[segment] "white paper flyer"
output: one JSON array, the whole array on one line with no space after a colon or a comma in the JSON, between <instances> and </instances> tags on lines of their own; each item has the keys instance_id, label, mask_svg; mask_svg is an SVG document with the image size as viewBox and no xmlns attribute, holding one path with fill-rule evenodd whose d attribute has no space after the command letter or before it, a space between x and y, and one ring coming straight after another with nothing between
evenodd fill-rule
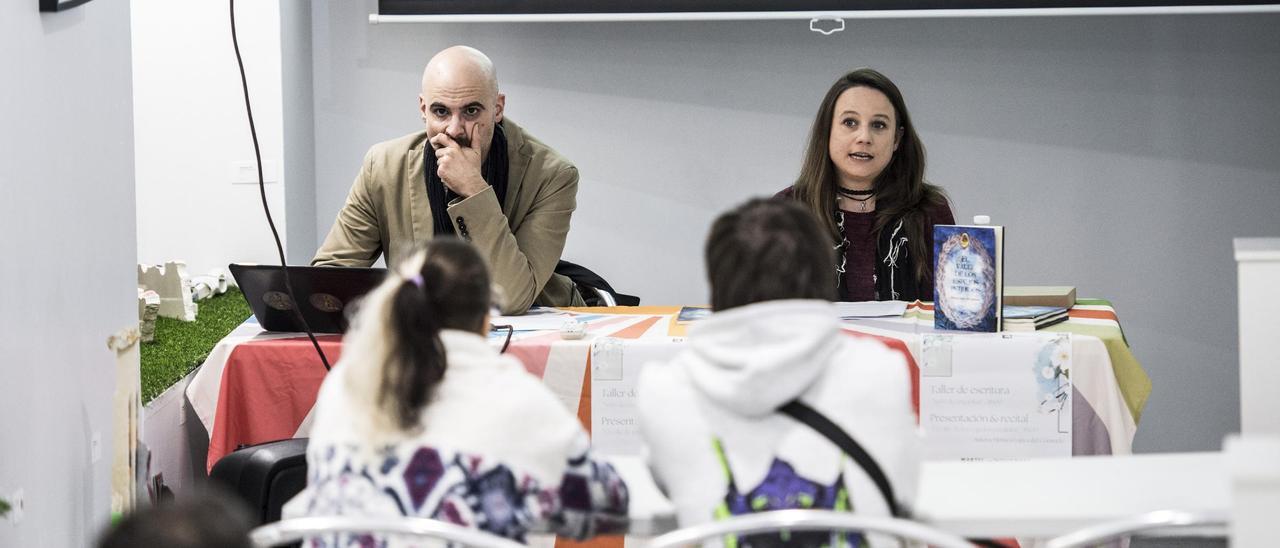
<instances>
[{"instance_id":1,"label":"white paper flyer","mask_svg":"<svg viewBox=\"0 0 1280 548\"><path fill-rule=\"evenodd\" d=\"M1072 351L1070 333L1045 333L974 335L924 335L921 348L920 419L925 435L925 458L932 460L1006 460L1070 456L1072 452L1071 367Z\"/></svg>"},{"instance_id":2,"label":"white paper flyer","mask_svg":"<svg viewBox=\"0 0 1280 548\"><path fill-rule=\"evenodd\" d=\"M670 340L632 340L604 337L593 342L591 350L591 433L593 450L599 454L622 455L640 455L643 447L636 402L637 394L636 386L642 366L649 362L667 362L685 348L685 344L677 344Z\"/></svg>"}]
</instances>

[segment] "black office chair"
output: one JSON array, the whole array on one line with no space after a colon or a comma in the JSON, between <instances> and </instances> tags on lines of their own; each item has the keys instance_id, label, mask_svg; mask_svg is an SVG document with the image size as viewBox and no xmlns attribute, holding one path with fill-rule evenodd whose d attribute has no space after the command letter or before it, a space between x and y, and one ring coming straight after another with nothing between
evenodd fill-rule
<instances>
[{"instance_id":1,"label":"black office chair","mask_svg":"<svg viewBox=\"0 0 1280 548\"><path fill-rule=\"evenodd\" d=\"M560 259L555 269L555 273L563 275L569 278L575 283L587 306L638 306L640 302L640 297L620 293L613 289L611 285L596 273L580 265Z\"/></svg>"},{"instance_id":2,"label":"black office chair","mask_svg":"<svg viewBox=\"0 0 1280 548\"><path fill-rule=\"evenodd\" d=\"M254 526L280 520L282 506L305 488L307 472L306 456L307 438L295 438L264 443L240 448L217 461L210 472L210 481L222 484L244 501L253 512Z\"/></svg>"}]
</instances>

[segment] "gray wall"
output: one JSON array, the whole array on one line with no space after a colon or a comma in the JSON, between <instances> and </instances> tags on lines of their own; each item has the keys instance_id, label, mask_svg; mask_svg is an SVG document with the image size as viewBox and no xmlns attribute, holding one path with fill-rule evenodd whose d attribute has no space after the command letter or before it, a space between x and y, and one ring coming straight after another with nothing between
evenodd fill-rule
<instances>
[{"instance_id":1,"label":"gray wall","mask_svg":"<svg viewBox=\"0 0 1280 548\"><path fill-rule=\"evenodd\" d=\"M930 153L928 178L948 188L959 220L986 213L1008 228L1006 280L1013 284L1073 284L1082 296L1110 297L1119 311L1129 342L1155 383L1136 442L1137 451L1212 450L1239 425L1233 236L1280 236L1280 157L1274 150L1280 139L1280 43L1273 38L1280 16L1176 16L850 21L847 31L827 38L807 31L805 22L572 24L369 25L374 1L316 4L313 14L317 234L323 238L343 200L365 150L373 143L419 129L416 99L421 68L434 51L462 42L485 50L497 62L510 116L577 163L582 173L579 203L565 257L596 269L622 291L641 295L647 304L707 302L699 248L714 215L750 196L776 192L794 177L812 114L827 87L843 71L860 66L879 67L901 86Z\"/></svg>"},{"instance_id":2,"label":"gray wall","mask_svg":"<svg viewBox=\"0 0 1280 548\"><path fill-rule=\"evenodd\" d=\"M107 335L136 323L136 256L129 4L122 0L99 0L63 14L39 15L36 1L0 2L0 153L0 258L0 356L0 492L7 496L20 487L26 492L25 518L19 525L0 520L0 546L89 546L109 515L112 429L111 398L115 383L115 356L105 346ZM102 435L102 458L93 463L89 444L94 433Z\"/></svg>"}]
</instances>

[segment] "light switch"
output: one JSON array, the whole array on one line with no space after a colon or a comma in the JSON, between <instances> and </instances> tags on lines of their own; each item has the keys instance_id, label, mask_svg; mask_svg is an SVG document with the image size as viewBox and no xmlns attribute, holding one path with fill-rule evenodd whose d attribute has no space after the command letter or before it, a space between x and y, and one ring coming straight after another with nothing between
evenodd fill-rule
<instances>
[{"instance_id":1,"label":"light switch","mask_svg":"<svg viewBox=\"0 0 1280 548\"><path fill-rule=\"evenodd\" d=\"M257 184L258 180L257 165L255 161L238 161L230 163L230 179L233 184ZM263 178L265 183L274 183L278 181L278 176L277 165L275 161L263 159Z\"/></svg>"}]
</instances>

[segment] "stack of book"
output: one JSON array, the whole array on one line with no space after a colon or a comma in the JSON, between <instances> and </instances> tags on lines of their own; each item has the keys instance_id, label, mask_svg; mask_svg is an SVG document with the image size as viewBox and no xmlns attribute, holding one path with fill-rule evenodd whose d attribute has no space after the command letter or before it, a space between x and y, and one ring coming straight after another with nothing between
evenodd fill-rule
<instances>
[{"instance_id":1,"label":"stack of book","mask_svg":"<svg viewBox=\"0 0 1280 548\"><path fill-rule=\"evenodd\" d=\"M1033 331L1063 322L1068 319L1068 309L1064 307L1040 306L1017 306L1005 305L1002 312L1003 326L1003 331Z\"/></svg>"},{"instance_id":2,"label":"stack of book","mask_svg":"<svg viewBox=\"0 0 1280 548\"><path fill-rule=\"evenodd\" d=\"M1003 292L1003 304L1019 306L1049 306L1069 308L1076 304L1076 288L1072 286L1005 286Z\"/></svg>"}]
</instances>

